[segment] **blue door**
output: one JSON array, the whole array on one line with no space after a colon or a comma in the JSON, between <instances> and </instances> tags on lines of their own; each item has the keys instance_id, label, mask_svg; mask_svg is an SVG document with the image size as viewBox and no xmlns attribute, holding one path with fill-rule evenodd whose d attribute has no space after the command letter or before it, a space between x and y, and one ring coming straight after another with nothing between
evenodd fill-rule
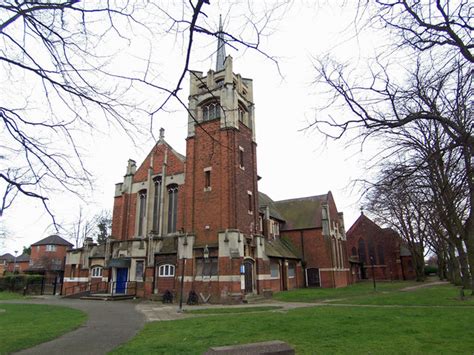
<instances>
[{"instance_id":1,"label":"blue door","mask_svg":"<svg viewBox=\"0 0 474 355\"><path fill-rule=\"evenodd\" d=\"M125 293L127 281L128 273L128 268L117 268L116 275L116 287L115 292L118 293Z\"/></svg>"}]
</instances>

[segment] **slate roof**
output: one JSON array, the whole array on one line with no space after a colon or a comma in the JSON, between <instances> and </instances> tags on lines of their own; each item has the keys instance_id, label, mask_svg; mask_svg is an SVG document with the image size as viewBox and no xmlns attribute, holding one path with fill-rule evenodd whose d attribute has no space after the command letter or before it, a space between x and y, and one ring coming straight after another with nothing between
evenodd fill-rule
<instances>
[{"instance_id":1,"label":"slate roof","mask_svg":"<svg viewBox=\"0 0 474 355\"><path fill-rule=\"evenodd\" d=\"M13 255L9 253L6 253L0 256L0 260L12 261L14 260L14 256Z\"/></svg>"},{"instance_id":2,"label":"slate roof","mask_svg":"<svg viewBox=\"0 0 474 355\"><path fill-rule=\"evenodd\" d=\"M264 207L269 207L270 215L272 217L276 219L278 219L285 222L285 218L281 215L276 206L274 201L267 195L261 192L258 192L259 200L259 209L266 208Z\"/></svg>"},{"instance_id":3,"label":"slate roof","mask_svg":"<svg viewBox=\"0 0 474 355\"><path fill-rule=\"evenodd\" d=\"M51 235L33 244L30 245L32 246L45 245L62 245L70 247L73 247L73 244L67 241L61 237L57 235Z\"/></svg>"},{"instance_id":4,"label":"slate roof","mask_svg":"<svg viewBox=\"0 0 474 355\"><path fill-rule=\"evenodd\" d=\"M265 254L269 257L283 258L292 259L301 259L301 258L296 251L290 241L289 241L284 238L280 238L269 241L265 240Z\"/></svg>"},{"instance_id":5,"label":"slate roof","mask_svg":"<svg viewBox=\"0 0 474 355\"><path fill-rule=\"evenodd\" d=\"M321 210L321 206L328 201L327 193L323 195L319 195L301 198L292 199L279 201L275 201L274 204L277 209L282 215L286 223L282 229L285 230L320 228L322 227L321 216L322 218Z\"/></svg>"},{"instance_id":6,"label":"slate roof","mask_svg":"<svg viewBox=\"0 0 474 355\"><path fill-rule=\"evenodd\" d=\"M30 256L27 254L24 253L22 254L16 258L16 261L19 262L28 262L30 260Z\"/></svg>"}]
</instances>

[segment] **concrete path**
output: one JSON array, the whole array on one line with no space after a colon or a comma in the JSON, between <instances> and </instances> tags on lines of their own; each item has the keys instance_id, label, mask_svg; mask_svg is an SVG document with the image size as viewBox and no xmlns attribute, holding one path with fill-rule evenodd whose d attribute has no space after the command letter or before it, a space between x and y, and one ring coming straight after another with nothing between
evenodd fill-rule
<instances>
[{"instance_id":1,"label":"concrete path","mask_svg":"<svg viewBox=\"0 0 474 355\"><path fill-rule=\"evenodd\" d=\"M84 325L73 331L65 334L55 339L32 348L20 351L14 354L32 354L63 355L90 354L92 355L105 354L135 336L145 323L145 318L143 313L136 311L136 301L89 301L73 299L64 299L51 296L38 299L30 300L26 303L44 304L65 306L78 309L87 313L88 319ZM9 301L8 303L22 303Z\"/></svg>"},{"instance_id":2,"label":"concrete path","mask_svg":"<svg viewBox=\"0 0 474 355\"><path fill-rule=\"evenodd\" d=\"M428 282L422 283L418 285L407 287L400 290L401 291L412 291L422 288L424 288L439 285L445 285L450 283L447 281L431 281L433 282Z\"/></svg>"},{"instance_id":3,"label":"concrete path","mask_svg":"<svg viewBox=\"0 0 474 355\"><path fill-rule=\"evenodd\" d=\"M165 305L157 302L143 301L137 305L137 310L141 312L145 315L147 322L154 321L165 321L189 318L194 317L206 316L209 314L196 314L179 312L179 307L176 305ZM284 312L290 309L308 307L312 307L325 304L319 303L289 302L282 302L270 300L252 304L225 305L213 304L192 305L194 306L183 305L183 310L190 310L228 308L247 308L273 306L280 307L274 311L276 312Z\"/></svg>"}]
</instances>

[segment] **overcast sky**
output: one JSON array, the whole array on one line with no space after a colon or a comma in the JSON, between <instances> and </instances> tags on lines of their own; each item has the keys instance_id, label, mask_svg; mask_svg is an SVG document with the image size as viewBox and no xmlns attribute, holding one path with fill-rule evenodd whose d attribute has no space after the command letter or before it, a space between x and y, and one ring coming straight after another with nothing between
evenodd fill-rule
<instances>
[{"instance_id":1,"label":"overcast sky","mask_svg":"<svg viewBox=\"0 0 474 355\"><path fill-rule=\"evenodd\" d=\"M234 72L239 73L244 77L253 79L256 110L256 125L258 174L262 177L259 183L259 190L278 200L323 194L331 190L339 210L344 212L346 231L360 214L359 191L351 189L351 181L366 176L365 161L374 150L366 146L361 155L361 145L353 144L348 147L345 141L328 141L319 133L305 128L318 112L314 108L322 103L318 94L322 88L314 83L316 73L313 67L314 59L328 53L344 61L363 63L384 40L373 33L361 33L355 37L352 22L354 15L352 9L341 7L336 4L323 2L317 6L312 2L295 1L292 6L283 8L276 15L277 21L270 24L268 35L262 38L262 50L277 58L280 72L272 61L251 50L237 50L227 47L226 52L234 58ZM149 135L140 137L136 145L120 130L112 127L100 134L86 135L82 138L82 148L87 166L94 178L94 191L81 201L59 191L51 201L59 222L67 223L74 219L81 204L89 216L103 209L112 209L115 183L122 181L128 159L132 158L140 164L155 142ZM50 226L51 221L39 203L21 197L14 208L6 211L3 222L10 236L0 243L0 254L17 251L55 232ZM165 139L179 152L185 155L185 141L187 130L187 113L178 105L173 105L154 120L154 134L161 127L165 128ZM183 49L174 38L161 41L161 52L170 53L157 60L169 74L166 78L170 83L175 80L179 72ZM192 69L205 72L215 66L213 55L217 45L214 40L198 37L192 56ZM235 5L229 13L226 7L218 3L207 9L209 20L217 25L219 13L223 14L225 30L233 31L240 15ZM181 96L187 102L188 88L187 78ZM138 45L129 50L135 53L140 49ZM125 58L122 66L126 67L131 64ZM343 114L335 108L333 114Z\"/></svg>"}]
</instances>

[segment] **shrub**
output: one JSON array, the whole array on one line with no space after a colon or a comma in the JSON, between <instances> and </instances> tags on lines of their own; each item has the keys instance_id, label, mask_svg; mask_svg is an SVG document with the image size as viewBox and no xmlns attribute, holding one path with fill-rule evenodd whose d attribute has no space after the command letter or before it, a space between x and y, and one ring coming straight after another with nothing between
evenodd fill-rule
<instances>
[{"instance_id":1,"label":"shrub","mask_svg":"<svg viewBox=\"0 0 474 355\"><path fill-rule=\"evenodd\" d=\"M427 275L437 274L438 268L435 266L425 266L424 271L426 276Z\"/></svg>"}]
</instances>

